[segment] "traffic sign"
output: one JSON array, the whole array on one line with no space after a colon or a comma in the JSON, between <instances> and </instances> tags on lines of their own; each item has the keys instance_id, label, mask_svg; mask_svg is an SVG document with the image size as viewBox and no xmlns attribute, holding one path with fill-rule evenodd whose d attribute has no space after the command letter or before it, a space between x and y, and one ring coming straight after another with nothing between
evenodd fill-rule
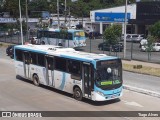
<instances>
[{"instance_id":1,"label":"traffic sign","mask_svg":"<svg viewBox=\"0 0 160 120\"><path fill-rule=\"evenodd\" d=\"M95 21L98 22L124 22L125 17L125 13L114 13L100 12L95 12ZM130 20L130 13L127 13L127 22L128 20L129 18Z\"/></svg>"}]
</instances>

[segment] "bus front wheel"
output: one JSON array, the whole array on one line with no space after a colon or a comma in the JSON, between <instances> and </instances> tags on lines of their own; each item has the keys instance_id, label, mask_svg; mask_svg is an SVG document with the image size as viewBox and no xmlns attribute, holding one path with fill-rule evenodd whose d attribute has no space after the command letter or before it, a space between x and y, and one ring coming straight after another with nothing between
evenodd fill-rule
<instances>
[{"instance_id":1,"label":"bus front wheel","mask_svg":"<svg viewBox=\"0 0 160 120\"><path fill-rule=\"evenodd\" d=\"M82 97L82 93L80 89L81 88L76 87L74 90L74 98L79 101L81 101L83 96Z\"/></svg>"},{"instance_id":2,"label":"bus front wheel","mask_svg":"<svg viewBox=\"0 0 160 120\"><path fill-rule=\"evenodd\" d=\"M35 86L39 86L40 82L39 84L39 79L38 75L34 74L36 75L33 75L33 82Z\"/></svg>"}]
</instances>

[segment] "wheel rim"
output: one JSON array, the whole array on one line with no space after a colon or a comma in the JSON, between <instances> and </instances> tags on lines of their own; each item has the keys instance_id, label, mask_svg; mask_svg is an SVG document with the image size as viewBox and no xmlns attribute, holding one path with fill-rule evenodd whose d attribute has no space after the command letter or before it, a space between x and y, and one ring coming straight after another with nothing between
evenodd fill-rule
<instances>
[{"instance_id":1,"label":"wheel rim","mask_svg":"<svg viewBox=\"0 0 160 120\"><path fill-rule=\"evenodd\" d=\"M76 98L80 98L80 91L76 90L75 95Z\"/></svg>"},{"instance_id":2,"label":"wheel rim","mask_svg":"<svg viewBox=\"0 0 160 120\"><path fill-rule=\"evenodd\" d=\"M34 76L34 84L37 85L39 84L39 81L37 76Z\"/></svg>"},{"instance_id":3,"label":"wheel rim","mask_svg":"<svg viewBox=\"0 0 160 120\"><path fill-rule=\"evenodd\" d=\"M38 80L36 76L35 79L35 84L38 84Z\"/></svg>"}]
</instances>

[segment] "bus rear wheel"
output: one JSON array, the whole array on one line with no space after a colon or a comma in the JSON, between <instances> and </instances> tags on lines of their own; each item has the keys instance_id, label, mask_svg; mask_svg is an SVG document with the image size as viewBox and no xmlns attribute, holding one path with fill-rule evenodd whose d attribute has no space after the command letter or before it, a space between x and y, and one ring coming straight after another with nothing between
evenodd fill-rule
<instances>
[{"instance_id":1,"label":"bus rear wheel","mask_svg":"<svg viewBox=\"0 0 160 120\"><path fill-rule=\"evenodd\" d=\"M45 45L45 42L43 41L40 43L43 45Z\"/></svg>"},{"instance_id":2,"label":"bus rear wheel","mask_svg":"<svg viewBox=\"0 0 160 120\"><path fill-rule=\"evenodd\" d=\"M74 90L74 98L79 101L81 101L83 96L82 97L82 93L79 87L76 87Z\"/></svg>"},{"instance_id":3,"label":"bus rear wheel","mask_svg":"<svg viewBox=\"0 0 160 120\"><path fill-rule=\"evenodd\" d=\"M38 75L34 74L36 75L33 75L33 82L35 86L39 86L40 82L39 84L39 79Z\"/></svg>"},{"instance_id":4,"label":"bus rear wheel","mask_svg":"<svg viewBox=\"0 0 160 120\"><path fill-rule=\"evenodd\" d=\"M59 43L58 46L63 46L62 43Z\"/></svg>"}]
</instances>

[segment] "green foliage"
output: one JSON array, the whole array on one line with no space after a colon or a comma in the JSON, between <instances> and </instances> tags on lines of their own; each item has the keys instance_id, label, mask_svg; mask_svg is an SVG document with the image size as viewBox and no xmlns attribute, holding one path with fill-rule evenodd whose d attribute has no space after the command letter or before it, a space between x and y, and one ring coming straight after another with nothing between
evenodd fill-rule
<instances>
[{"instance_id":1,"label":"green foliage","mask_svg":"<svg viewBox=\"0 0 160 120\"><path fill-rule=\"evenodd\" d=\"M154 36L156 38L160 39L160 21L157 22L153 25L151 26L149 30L150 30L152 36Z\"/></svg>"},{"instance_id":2,"label":"green foliage","mask_svg":"<svg viewBox=\"0 0 160 120\"><path fill-rule=\"evenodd\" d=\"M145 47L147 52L151 52L153 49L153 44L155 41L156 40L154 36L148 36L147 39L147 44L143 47Z\"/></svg>"},{"instance_id":3,"label":"green foliage","mask_svg":"<svg viewBox=\"0 0 160 120\"><path fill-rule=\"evenodd\" d=\"M105 40L106 43L112 45L113 45L119 42L119 38L122 32L122 26L120 25L114 24L106 28L106 30L104 32L103 36Z\"/></svg>"},{"instance_id":4,"label":"green foliage","mask_svg":"<svg viewBox=\"0 0 160 120\"><path fill-rule=\"evenodd\" d=\"M125 0L79 0L75 2L71 2L71 0L67 0L67 13L69 13L69 6L70 8L71 15L79 17L89 17L90 15L90 11L93 10L99 9L103 9L111 7L123 5L125 4ZM28 4L27 4L29 12L30 11L49 11L51 13L56 13L57 11L57 0L50 0L50 2L49 2L46 0L33 0L29 2L29 0L28 0ZM1 10L7 11L12 13L13 17L18 18L19 16L19 0L4 0L6 1L0 7ZM21 1L22 15L23 16L25 16L26 0L20 0ZM64 4L64 0L59 0L59 2ZM134 0L128 0L131 2L129 3L133 3L136 1ZM1 2L3 1L1 0L0 0Z\"/></svg>"}]
</instances>

